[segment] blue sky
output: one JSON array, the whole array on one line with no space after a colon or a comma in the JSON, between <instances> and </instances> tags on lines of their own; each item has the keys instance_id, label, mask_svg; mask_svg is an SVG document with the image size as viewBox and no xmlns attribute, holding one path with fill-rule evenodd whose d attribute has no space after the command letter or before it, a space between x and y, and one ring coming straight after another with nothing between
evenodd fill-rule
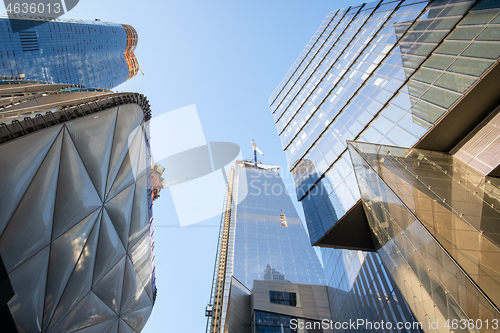
<instances>
[{"instance_id":1,"label":"blue sky","mask_svg":"<svg viewBox=\"0 0 500 333\"><path fill-rule=\"evenodd\" d=\"M265 155L263 162L286 167L286 161L267 100L323 20L330 11L356 4L348 1L315 0L195 1L186 0L168 1L80 0L80 4L62 18L101 20L132 25L138 31L139 39L136 55L144 73L117 87L117 91L135 91L145 94L150 100L154 116L195 103L207 141L224 141L239 144L245 158L251 158L252 152L250 142L253 138ZM158 296L153 312L143 332L203 332L206 323L204 308L209 300L218 234L219 217L188 227L180 226L167 188L154 206L156 269ZM291 184L291 176L286 170L283 175L285 182Z\"/></svg>"}]
</instances>

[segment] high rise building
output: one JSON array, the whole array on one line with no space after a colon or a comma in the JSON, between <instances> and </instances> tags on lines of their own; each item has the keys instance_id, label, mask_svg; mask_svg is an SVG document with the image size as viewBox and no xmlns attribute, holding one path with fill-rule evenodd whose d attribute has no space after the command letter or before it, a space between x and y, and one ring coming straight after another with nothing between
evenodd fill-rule
<instances>
[{"instance_id":1,"label":"high rise building","mask_svg":"<svg viewBox=\"0 0 500 333\"><path fill-rule=\"evenodd\" d=\"M429 1L394 1L390 0L358 5L330 13L270 98L274 117L294 180L298 199L302 202L312 244L321 247L328 285L348 292L346 297L330 293L333 320L341 321L351 318L400 320L393 313L404 307L403 295L417 319L426 331L433 331L428 324L439 321L441 326L436 331L445 330L444 324L463 319L490 323L498 318L497 285L500 271L495 265L498 248L497 182L487 176L498 176L498 119L496 109L499 103L500 2L487 0Z\"/></svg>"},{"instance_id":2,"label":"high rise building","mask_svg":"<svg viewBox=\"0 0 500 333\"><path fill-rule=\"evenodd\" d=\"M37 23L44 19L12 18L0 18L0 76L78 85L93 88L113 88L136 75L140 69L134 53L138 39L136 30L129 25L97 21L83 21L49 20L42 24L33 25L33 20Z\"/></svg>"},{"instance_id":3,"label":"high rise building","mask_svg":"<svg viewBox=\"0 0 500 333\"><path fill-rule=\"evenodd\" d=\"M151 312L156 296L152 234L152 202L148 123L151 113L147 99L137 93L116 93L106 90L25 80L0 79L0 257L6 269L0 269L1 280L0 302L2 331L25 332L140 332Z\"/></svg>"},{"instance_id":4,"label":"high rise building","mask_svg":"<svg viewBox=\"0 0 500 333\"><path fill-rule=\"evenodd\" d=\"M244 311L245 307L236 306L237 301L232 301L234 295L245 294L245 290L249 292L252 288L255 280L279 281L306 284L325 284L323 270L314 249L310 246L306 232L278 172L279 167L260 164L255 168L253 162L237 161L230 171L225 210L222 218L212 294L212 302L213 308L209 314L207 332L241 332L232 321L251 314Z\"/></svg>"}]
</instances>

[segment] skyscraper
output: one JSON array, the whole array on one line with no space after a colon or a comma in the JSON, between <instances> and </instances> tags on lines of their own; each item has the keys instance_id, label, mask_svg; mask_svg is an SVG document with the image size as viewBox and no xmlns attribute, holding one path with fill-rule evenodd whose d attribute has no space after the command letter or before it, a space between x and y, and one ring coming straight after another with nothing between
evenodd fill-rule
<instances>
[{"instance_id":1,"label":"skyscraper","mask_svg":"<svg viewBox=\"0 0 500 333\"><path fill-rule=\"evenodd\" d=\"M93 88L113 88L134 76L138 73L139 67L134 51L137 45L138 37L134 28L129 25L97 21L81 21L51 20L33 27L32 20L39 21L43 19L14 19L0 18L0 76L78 85Z\"/></svg>"},{"instance_id":2,"label":"skyscraper","mask_svg":"<svg viewBox=\"0 0 500 333\"><path fill-rule=\"evenodd\" d=\"M478 255L464 260L464 235L446 238L452 245L429 227L439 220L437 215L425 222L419 221L421 233L410 242L396 242L402 234L410 234L409 224L399 223L399 230L391 223L408 215L397 215L387 193L394 194L407 205L404 181L397 182L385 174L389 170L397 176L405 167L403 160L411 160L417 150L400 150L386 146L410 147L460 155L481 172L488 189L472 193L496 193L494 181L489 182L485 175L496 175L495 145L487 141L499 134L493 130L467 144L483 128L494 128L494 112L498 105L499 55L499 2L491 1L377 1L335 11L330 13L271 97L270 102L281 139L295 183L298 199L302 202L312 243L321 247L328 283L332 287L342 286L350 294L345 298L330 294L333 320L344 320L355 315L363 319L390 315L384 303L402 304L401 291L418 320L424 323L439 320L491 320L498 316L498 304L485 284L498 282L497 269L479 262ZM470 169L456 162L458 156L432 154L430 165L442 165L446 172ZM492 223L468 223L475 226L476 234L469 234L471 242L487 231L479 228ZM409 184L418 188L416 179L426 179L425 171L415 170ZM427 191L435 187L447 187L452 193L455 188L443 180L441 184L427 185ZM426 252L423 240L441 250L432 255ZM496 219L498 215L486 209L478 219ZM435 183L447 173L433 170ZM369 304L364 295L378 296L379 301ZM429 273L432 269L443 265L450 270ZM481 183L481 175L463 171ZM356 141L378 144L383 146L362 145ZM381 185L380 181L387 182L391 192ZM454 218L462 219L467 214L459 213ZM355 253L346 249L373 251ZM367 190L376 183L379 190ZM421 150L421 159L430 154ZM444 196L444 201L457 200ZM495 251L489 250L491 260ZM465 182L457 176L457 183ZM354 140L348 149L348 140Z\"/></svg>"},{"instance_id":3,"label":"skyscraper","mask_svg":"<svg viewBox=\"0 0 500 333\"><path fill-rule=\"evenodd\" d=\"M324 274L318 258L314 250L309 244L306 233L276 167L260 164L255 169L254 162L238 161L230 172L225 212L222 221L212 297L213 310L206 329L212 332L232 332L228 322L235 316L234 311L229 316L230 297L235 289L252 290L254 280L278 281L307 284L324 284Z\"/></svg>"},{"instance_id":4,"label":"skyscraper","mask_svg":"<svg viewBox=\"0 0 500 333\"><path fill-rule=\"evenodd\" d=\"M10 296L0 300L2 331L9 327L22 332L140 332L149 316L156 296L152 234L152 199L150 173L149 136L148 121L151 115L147 98L135 93L114 93L108 90L84 88L70 85L50 84L39 81L0 79L0 125L0 256L5 266L2 281L10 281L11 288L2 282L0 294Z\"/></svg>"}]
</instances>

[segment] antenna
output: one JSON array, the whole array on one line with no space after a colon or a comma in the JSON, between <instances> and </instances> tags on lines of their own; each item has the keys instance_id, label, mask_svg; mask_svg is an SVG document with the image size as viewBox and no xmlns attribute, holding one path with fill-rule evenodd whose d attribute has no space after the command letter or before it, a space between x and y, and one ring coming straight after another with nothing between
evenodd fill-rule
<instances>
[{"instance_id":1,"label":"antenna","mask_svg":"<svg viewBox=\"0 0 500 333\"><path fill-rule=\"evenodd\" d=\"M257 168L257 152L258 152L263 156L264 156L263 152L257 147L253 139L251 142L253 148L254 154L254 168Z\"/></svg>"}]
</instances>

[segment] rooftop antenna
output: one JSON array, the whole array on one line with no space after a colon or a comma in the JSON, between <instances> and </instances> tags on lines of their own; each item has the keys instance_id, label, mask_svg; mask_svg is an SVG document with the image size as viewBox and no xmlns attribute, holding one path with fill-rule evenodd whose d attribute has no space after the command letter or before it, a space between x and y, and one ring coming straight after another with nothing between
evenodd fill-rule
<instances>
[{"instance_id":1,"label":"rooftop antenna","mask_svg":"<svg viewBox=\"0 0 500 333\"><path fill-rule=\"evenodd\" d=\"M253 148L254 156L254 168L257 168L257 152L258 152L263 156L264 156L263 152L258 148L253 140L251 142Z\"/></svg>"}]
</instances>

